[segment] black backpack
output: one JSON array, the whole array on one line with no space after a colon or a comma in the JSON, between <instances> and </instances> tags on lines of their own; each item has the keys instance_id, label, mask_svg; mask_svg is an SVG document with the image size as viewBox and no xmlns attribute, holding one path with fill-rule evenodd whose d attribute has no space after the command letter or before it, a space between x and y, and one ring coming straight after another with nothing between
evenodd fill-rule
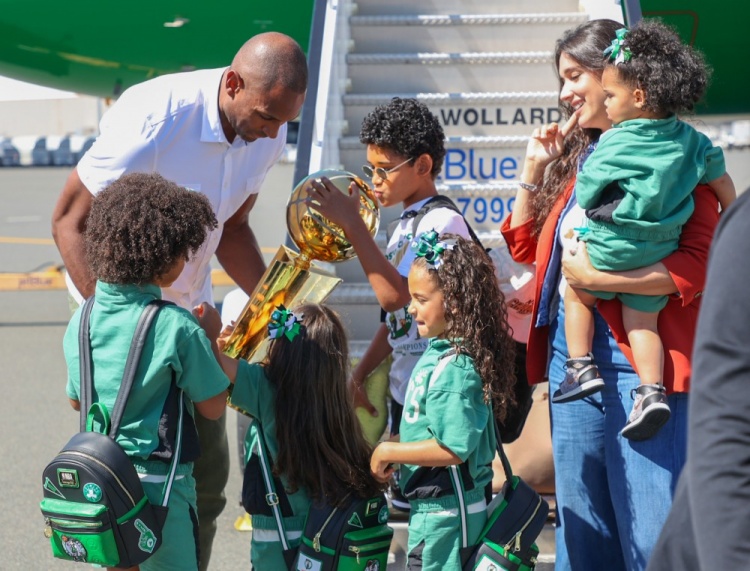
<instances>
[{"instance_id":1,"label":"black backpack","mask_svg":"<svg viewBox=\"0 0 750 571\"><path fill-rule=\"evenodd\" d=\"M122 382L111 416L104 404L92 402L93 389L89 329L89 318L93 304L93 296L84 303L79 334L80 368L80 432L72 437L57 456L47 466L42 475L43 497L40 507L46 523L45 535L49 538L53 554L57 558L112 567L126 568L141 564L162 545L162 530L167 514L167 505L177 466L182 437L183 407L181 390L179 394L180 412L174 453L166 481L162 505L156 506L149 502L130 458L115 440L149 328L157 312L169 302L155 300L146 306L137 324L126 363ZM93 431L96 416L100 417L102 432Z\"/></svg>"},{"instance_id":2,"label":"black backpack","mask_svg":"<svg viewBox=\"0 0 750 571\"><path fill-rule=\"evenodd\" d=\"M514 366L516 378L516 382L514 387L515 405L508 407L504 422L498 424L499 433L502 443L508 444L513 442L520 436L533 403L533 387L529 385L526 370L526 344L515 342L516 348ZM447 195L436 195L430 199L416 211L412 228L416 231L425 215L431 211L440 208L447 208L463 215L460 209ZM464 217L468 232L474 242L484 247L469 223Z\"/></svg>"}]
</instances>

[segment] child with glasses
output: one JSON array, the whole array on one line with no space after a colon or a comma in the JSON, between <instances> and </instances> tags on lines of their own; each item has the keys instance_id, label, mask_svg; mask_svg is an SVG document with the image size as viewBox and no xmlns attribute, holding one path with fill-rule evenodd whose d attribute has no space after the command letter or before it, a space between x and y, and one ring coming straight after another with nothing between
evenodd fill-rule
<instances>
[{"instance_id":1,"label":"child with glasses","mask_svg":"<svg viewBox=\"0 0 750 571\"><path fill-rule=\"evenodd\" d=\"M387 356L392 355L389 379L391 402L390 426L392 435L397 434L408 382L413 368L427 347L427 340L420 337L412 317L407 311L409 300L407 277L415 256L409 246L412 240L433 229L440 233L452 233L470 239L468 228L462 215L448 208L434 208L421 219L418 228L414 228L415 217L420 207L438 194L435 182L445 158L444 131L437 118L426 106L415 99L393 98L388 104L377 107L363 119L359 140L367 146L367 163L362 169L372 180L373 191L382 206L387 207L401 203L404 210L400 217L389 229L385 256L371 236L359 214L359 196L355 191L347 198L323 178L320 183L313 183L308 200L317 202L316 210L342 228L355 250L382 309L381 324L373 340L352 374L351 383L355 405L363 407L374 416L378 414L365 392L365 380ZM393 504L408 510L408 502Z\"/></svg>"}]
</instances>

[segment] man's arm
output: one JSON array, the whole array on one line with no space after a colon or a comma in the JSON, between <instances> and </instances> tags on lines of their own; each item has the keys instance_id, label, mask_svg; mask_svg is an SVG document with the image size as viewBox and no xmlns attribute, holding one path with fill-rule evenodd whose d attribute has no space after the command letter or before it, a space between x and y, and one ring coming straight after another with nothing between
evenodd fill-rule
<instances>
[{"instance_id":1,"label":"man's arm","mask_svg":"<svg viewBox=\"0 0 750 571\"><path fill-rule=\"evenodd\" d=\"M96 280L92 274L85 257L85 249L83 235L93 198L91 193L82 182L78 174L77 169L73 169L67 180L59 197L52 216L52 234L67 271L75 286L85 299L94 293Z\"/></svg>"},{"instance_id":2,"label":"man's arm","mask_svg":"<svg viewBox=\"0 0 750 571\"><path fill-rule=\"evenodd\" d=\"M243 291L250 295L262 276L266 268L264 260L255 236L248 222L248 216L257 199L258 194L252 194L242 205L225 223L216 252L217 258L227 273Z\"/></svg>"}]
</instances>

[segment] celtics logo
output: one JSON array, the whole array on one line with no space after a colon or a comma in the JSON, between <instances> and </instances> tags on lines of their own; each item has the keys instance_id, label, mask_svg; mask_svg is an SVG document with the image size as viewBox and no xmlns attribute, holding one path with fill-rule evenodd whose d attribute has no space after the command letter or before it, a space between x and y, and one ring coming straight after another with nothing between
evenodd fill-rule
<instances>
[{"instance_id":1,"label":"celtics logo","mask_svg":"<svg viewBox=\"0 0 750 571\"><path fill-rule=\"evenodd\" d=\"M67 555L77 562L85 562L87 556L87 552L82 543L78 540L72 537L61 535L61 544L63 549Z\"/></svg>"},{"instance_id":2,"label":"celtics logo","mask_svg":"<svg viewBox=\"0 0 750 571\"><path fill-rule=\"evenodd\" d=\"M389 514L387 505L384 505L380 510L378 516L378 523L383 524L387 523Z\"/></svg>"},{"instance_id":3,"label":"celtics logo","mask_svg":"<svg viewBox=\"0 0 750 571\"><path fill-rule=\"evenodd\" d=\"M413 321L412 317L405 309L401 309L394 313L389 313L387 318L386 325L389 331L391 339L397 339L402 337L408 335L410 329Z\"/></svg>"},{"instance_id":4,"label":"celtics logo","mask_svg":"<svg viewBox=\"0 0 750 571\"><path fill-rule=\"evenodd\" d=\"M96 503L100 501L102 497L102 490L97 484L93 483L88 483L83 486L83 495L86 500L93 503Z\"/></svg>"},{"instance_id":5,"label":"celtics logo","mask_svg":"<svg viewBox=\"0 0 750 571\"><path fill-rule=\"evenodd\" d=\"M364 571L379 571L380 569L380 563L377 559L372 559L367 561L366 566Z\"/></svg>"}]
</instances>

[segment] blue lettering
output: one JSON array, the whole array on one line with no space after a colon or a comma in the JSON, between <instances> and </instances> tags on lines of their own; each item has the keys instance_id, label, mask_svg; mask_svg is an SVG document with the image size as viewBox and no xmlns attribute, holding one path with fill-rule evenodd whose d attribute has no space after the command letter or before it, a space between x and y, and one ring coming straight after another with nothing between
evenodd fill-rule
<instances>
[{"instance_id":1,"label":"blue lettering","mask_svg":"<svg viewBox=\"0 0 750 571\"><path fill-rule=\"evenodd\" d=\"M479 159L479 177L482 179L493 179L495 175L496 165L496 158L492 156L491 163L491 167L489 173L485 174L483 166L485 159L481 157Z\"/></svg>"},{"instance_id":2,"label":"blue lettering","mask_svg":"<svg viewBox=\"0 0 750 571\"><path fill-rule=\"evenodd\" d=\"M510 157L504 157L500 162L498 171L501 178L506 179L511 179L517 177L518 162L514 158Z\"/></svg>"},{"instance_id":3,"label":"blue lettering","mask_svg":"<svg viewBox=\"0 0 750 571\"><path fill-rule=\"evenodd\" d=\"M466 168L465 164L466 159L466 155L464 151L459 149L447 149L445 161L445 180L459 180L465 178L466 174Z\"/></svg>"}]
</instances>

